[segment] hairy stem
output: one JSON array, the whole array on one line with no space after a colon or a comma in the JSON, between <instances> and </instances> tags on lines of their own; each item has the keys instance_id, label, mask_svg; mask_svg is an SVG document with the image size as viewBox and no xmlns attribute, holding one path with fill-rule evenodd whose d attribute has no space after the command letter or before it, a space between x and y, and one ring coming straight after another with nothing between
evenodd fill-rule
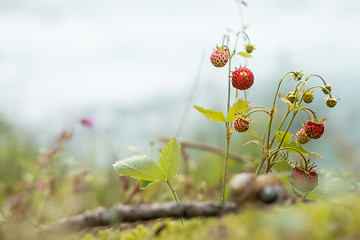
<instances>
[{"instance_id":1,"label":"hairy stem","mask_svg":"<svg viewBox=\"0 0 360 240\"><path fill-rule=\"evenodd\" d=\"M228 163L229 154L230 138L230 124L229 122L225 122L226 134L226 142L225 155L223 173L222 186L222 190L221 201L224 205L225 202L225 198L226 182ZM230 105L230 100L231 80L231 57L229 58L228 67L228 91L227 114L229 113Z\"/></svg>"},{"instance_id":2,"label":"hairy stem","mask_svg":"<svg viewBox=\"0 0 360 240\"><path fill-rule=\"evenodd\" d=\"M266 155L264 151L264 149L262 152L261 159L258 165L257 169L255 173L255 175L259 175L262 167L266 159Z\"/></svg>"},{"instance_id":3,"label":"hairy stem","mask_svg":"<svg viewBox=\"0 0 360 240\"><path fill-rule=\"evenodd\" d=\"M168 179L166 182L170 189L173 195L174 200L179 204L180 204L180 202L177 195L175 190L173 188ZM182 217L179 218L179 219L182 224L184 224L184 221Z\"/></svg>"},{"instance_id":4,"label":"hairy stem","mask_svg":"<svg viewBox=\"0 0 360 240\"><path fill-rule=\"evenodd\" d=\"M226 142L225 157L223 171L222 188L222 192L221 201L224 205L225 201L226 179L227 175L228 161L229 152L230 140L230 130L229 123L226 123Z\"/></svg>"},{"instance_id":5,"label":"hairy stem","mask_svg":"<svg viewBox=\"0 0 360 240\"><path fill-rule=\"evenodd\" d=\"M294 75L294 72L286 72L279 81L279 83L274 97L273 104L270 116L268 128L268 134L266 143L267 145L268 150L270 146L270 141L271 129L272 123L274 116L275 107L276 101L279 91L281 84L283 80L288 74L293 73Z\"/></svg>"}]
</instances>

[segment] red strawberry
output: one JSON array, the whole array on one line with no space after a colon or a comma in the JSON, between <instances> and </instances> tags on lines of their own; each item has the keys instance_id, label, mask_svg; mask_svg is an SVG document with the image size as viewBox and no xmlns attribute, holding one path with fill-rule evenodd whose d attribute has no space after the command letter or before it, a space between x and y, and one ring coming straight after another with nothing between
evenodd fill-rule
<instances>
[{"instance_id":1,"label":"red strawberry","mask_svg":"<svg viewBox=\"0 0 360 240\"><path fill-rule=\"evenodd\" d=\"M245 67L241 67L232 72L232 86L240 90L245 90L249 88L253 85L254 81L254 77L253 73L247 68Z\"/></svg>"},{"instance_id":2,"label":"red strawberry","mask_svg":"<svg viewBox=\"0 0 360 240\"><path fill-rule=\"evenodd\" d=\"M228 52L225 50L228 48L224 47L217 47L217 50L212 53L210 57L210 60L212 64L216 67L224 67L228 61L229 57Z\"/></svg>"},{"instance_id":3,"label":"red strawberry","mask_svg":"<svg viewBox=\"0 0 360 240\"><path fill-rule=\"evenodd\" d=\"M304 128L302 128L298 130L295 136L297 141L299 142L297 143L303 144L307 143L310 139L310 138L306 133Z\"/></svg>"},{"instance_id":4,"label":"red strawberry","mask_svg":"<svg viewBox=\"0 0 360 240\"><path fill-rule=\"evenodd\" d=\"M313 139L317 139L321 137L324 132L324 127L323 122L318 122L308 121L304 128L307 136Z\"/></svg>"},{"instance_id":5,"label":"red strawberry","mask_svg":"<svg viewBox=\"0 0 360 240\"><path fill-rule=\"evenodd\" d=\"M318 183L318 175L314 170L310 171L307 173L304 171L296 167L294 167L292 172L291 174L293 186L297 189L303 192L307 192L311 191L317 187Z\"/></svg>"},{"instance_id":6,"label":"red strawberry","mask_svg":"<svg viewBox=\"0 0 360 240\"><path fill-rule=\"evenodd\" d=\"M241 132L246 132L249 128L249 121L246 120L241 118L238 118L238 119L234 121L234 127L236 131Z\"/></svg>"}]
</instances>

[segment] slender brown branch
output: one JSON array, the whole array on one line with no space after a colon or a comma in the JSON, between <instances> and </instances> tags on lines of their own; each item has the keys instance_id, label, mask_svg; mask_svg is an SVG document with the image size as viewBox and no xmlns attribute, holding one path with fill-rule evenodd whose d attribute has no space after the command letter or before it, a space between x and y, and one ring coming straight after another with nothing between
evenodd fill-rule
<instances>
[{"instance_id":1,"label":"slender brown branch","mask_svg":"<svg viewBox=\"0 0 360 240\"><path fill-rule=\"evenodd\" d=\"M108 226L115 223L133 222L140 221L163 218L177 218L184 217L182 218L205 217L217 217L229 213L234 213L239 209L239 205L232 203L223 204L218 202L203 202L194 201L190 202L186 202L179 204L177 202L144 204L138 205L119 205L111 209L106 209L102 207L93 210L89 210L79 215L65 218L53 223L39 227L40 233L46 234L48 233L59 232L79 231L87 228L101 226Z\"/></svg>"},{"instance_id":2,"label":"slender brown branch","mask_svg":"<svg viewBox=\"0 0 360 240\"><path fill-rule=\"evenodd\" d=\"M221 148L221 147L205 144L193 141L185 140L178 140L180 144L184 147L187 147L199 149L216 153L217 154L224 156L225 154L225 149ZM231 158L237 161L239 161L245 163L251 163L253 160L249 157L238 154L233 152L229 152L229 158ZM171 140L171 138L165 137L159 137L156 139L160 140L158 141L167 142Z\"/></svg>"}]
</instances>

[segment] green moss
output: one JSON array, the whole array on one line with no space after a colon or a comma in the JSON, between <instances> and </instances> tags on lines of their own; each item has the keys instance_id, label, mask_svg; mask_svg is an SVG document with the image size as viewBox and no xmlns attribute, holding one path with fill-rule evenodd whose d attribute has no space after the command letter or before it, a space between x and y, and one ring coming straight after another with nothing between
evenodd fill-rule
<instances>
[{"instance_id":1,"label":"green moss","mask_svg":"<svg viewBox=\"0 0 360 240\"><path fill-rule=\"evenodd\" d=\"M147 226L139 225L135 228L122 231L114 229L101 230L97 234L84 236L83 240L94 240L155 239L159 240L172 239L176 240L205 239L209 240L214 239L247 239L251 240L274 239L300 239L304 240L311 239L357 239L360 235L360 228L357 227L360 220L360 214L358 214L360 207L360 197L355 194L344 196L341 199L334 199L322 200L312 203L300 203L289 206L277 206L273 208L261 209L253 207L247 207L237 214L225 216L221 218L199 218L186 220L184 226L177 220L163 220Z\"/></svg>"}]
</instances>

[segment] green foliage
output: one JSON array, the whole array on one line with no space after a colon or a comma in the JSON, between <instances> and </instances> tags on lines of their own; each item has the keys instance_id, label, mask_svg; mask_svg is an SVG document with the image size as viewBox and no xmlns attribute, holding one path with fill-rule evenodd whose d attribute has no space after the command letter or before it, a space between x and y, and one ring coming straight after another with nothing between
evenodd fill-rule
<instances>
[{"instance_id":1,"label":"green foliage","mask_svg":"<svg viewBox=\"0 0 360 240\"><path fill-rule=\"evenodd\" d=\"M346 194L339 198L330 197L332 198L319 200L311 204L305 203L301 203L285 206L277 206L274 208L257 208L250 206L244 207L240 213L225 216L221 218L199 218L186 220L184 226L175 220L163 220L146 226L140 225L134 228L129 228L123 231L115 229L100 230L97 234L92 235L88 234L81 240L95 240L154 239L158 240L167 239L181 240L200 239L221 239L225 240L238 239L260 240L265 239L277 239L281 240L294 239L310 240L317 239L323 240L348 239L357 239L360 234L360 230L357 225L360 220L360 215L356 214L360 206L360 198L355 194Z\"/></svg>"},{"instance_id":2,"label":"green foliage","mask_svg":"<svg viewBox=\"0 0 360 240\"><path fill-rule=\"evenodd\" d=\"M246 58L248 58L252 56L251 54L244 52L238 52L238 54Z\"/></svg>"},{"instance_id":3,"label":"green foliage","mask_svg":"<svg viewBox=\"0 0 360 240\"><path fill-rule=\"evenodd\" d=\"M168 180L176 176L179 164L180 156L180 144L177 142L175 137L170 141L169 141L162 151L160 155L159 159L156 163L150 156L145 155L137 156L136 155L122 160L118 160L113 166L116 171L119 175L123 175L132 177L140 180L141 187L144 188L154 185L161 182L168 182Z\"/></svg>"},{"instance_id":4,"label":"green foliage","mask_svg":"<svg viewBox=\"0 0 360 240\"><path fill-rule=\"evenodd\" d=\"M181 148L179 143L178 142L177 143L175 138L172 139L163 149L159 158L159 162L160 168L162 172L165 177L165 180L170 179L176 176L179 164L180 156L180 152Z\"/></svg>"},{"instance_id":5,"label":"green foliage","mask_svg":"<svg viewBox=\"0 0 360 240\"><path fill-rule=\"evenodd\" d=\"M297 150L303 154L305 155L309 155L308 151L304 149L304 147L300 144L296 142L292 141L289 142L284 144L283 143L283 147L289 147L293 148ZM298 152L294 150L288 149L286 149L284 150L290 153L298 154Z\"/></svg>"},{"instance_id":6,"label":"green foliage","mask_svg":"<svg viewBox=\"0 0 360 240\"><path fill-rule=\"evenodd\" d=\"M165 175L164 174L160 169L159 167L151 157L146 155L143 155L139 156L132 156L128 158L121 160L117 161L113 166L116 171L120 175L130 176L134 178L148 180L153 181L161 179L165 179Z\"/></svg>"},{"instance_id":7,"label":"green foliage","mask_svg":"<svg viewBox=\"0 0 360 240\"><path fill-rule=\"evenodd\" d=\"M279 144L282 139L283 138L285 133L283 132L277 131L276 134L276 142ZM288 132L287 132L285 137L283 141L283 144L285 144L289 142L293 135L292 133Z\"/></svg>"},{"instance_id":8,"label":"green foliage","mask_svg":"<svg viewBox=\"0 0 360 240\"><path fill-rule=\"evenodd\" d=\"M226 118L226 122L232 122L234 121L242 115L243 115L247 112L249 105L249 103L245 101L241 100L240 100L238 101L237 101L230 107L229 112Z\"/></svg>"},{"instance_id":9,"label":"green foliage","mask_svg":"<svg viewBox=\"0 0 360 240\"><path fill-rule=\"evenodd\" d=\"M225 121L225 117L223 112L221 111L216 111L209 109L205 109L201 107L193 105L195 106L193 107L205 116L211 120L213 120L219 122L223 122Z\"/></svg>"}]
</instances>

